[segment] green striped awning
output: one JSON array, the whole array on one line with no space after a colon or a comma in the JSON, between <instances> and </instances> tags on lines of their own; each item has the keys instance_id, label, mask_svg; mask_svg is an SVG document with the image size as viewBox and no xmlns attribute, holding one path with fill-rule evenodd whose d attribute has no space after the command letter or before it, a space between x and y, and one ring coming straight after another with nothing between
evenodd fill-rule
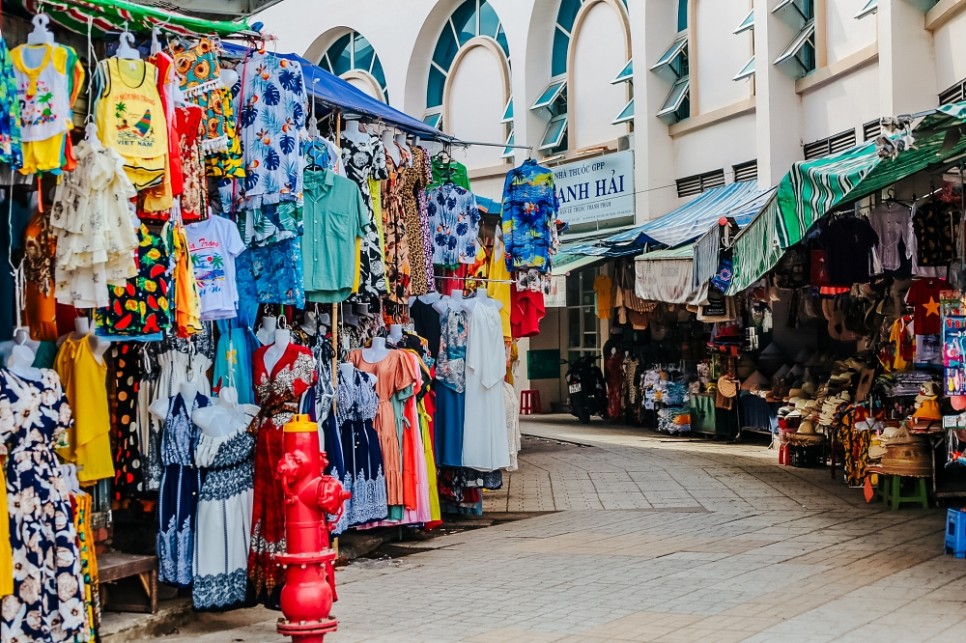
<instances>
[{"instance_id":1,"label":"green striped awning","mask_svg":"<svg viewBox=\"0 0 966 643\"><path fill-rule=\"evenodd\" d=\"M55 24L74 32L87 35L89 23L94 34L117 33L126 30L133 32L149 32L157 26L162 32L185 36L215 35L224 37L248 33L255 35L246 20L232 21L206 20L159 8L140 5L126 0L13 0L31 14L46 13Z\"/></svg>"},{"instance_id":2,"label":"green striped awning","mask_svg":"<svg viewBox=\"0 0 966 643\"><path fill-rule=\"evenodd\" d=\"M801 241L811 226L841 203L865 197L900 180L966 152L966 138L964 128L966 117L966 102L943 106L920 121L912 130L916 145L901 152L894 158L879 157L876 142L870 141L846 151L819 159L795 163L792 168L779 184L777 200L780 213L777 232L781 249L787 248Z\"/></svg>"},{"instance_id":3,"label":"green striped awning","mask_svg":"<svg viewBox=\"0 0 966 643\"><path fill-rule=\"evenodd\" d=\"M749 288L777 265L783 253L779 246L777 227L780 217L777 198L772 198L754 221L738 233L733 244L733 274L732 281L726 294L735 295Z\"/></svg>"}]
</instances>

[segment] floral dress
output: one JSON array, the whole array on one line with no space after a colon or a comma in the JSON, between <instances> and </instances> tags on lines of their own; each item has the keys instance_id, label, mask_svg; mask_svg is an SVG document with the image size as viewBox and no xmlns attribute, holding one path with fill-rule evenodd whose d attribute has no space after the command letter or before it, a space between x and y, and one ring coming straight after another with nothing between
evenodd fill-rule
<instances>
[{"instance_id":1,"label":"floral dress","mask_svg":"<svg viewBox=\"0 0 966 643\"><path fill-rule=\"evenodd\" d=\"M86 640L88 628L85 604L85 588L78 547L78 536L73 520L70 496L65 482L60 473L53 447L71 423L71 412L56 372L44 369L40 380L23 379L6 370L0 371L0 439L7 452L5 468L14 574L14 592L2 598L2 619L0 623L0 641L15 643Z\"/></svg>"},{"instance_id":2,"label":"floral dress","mask_svg":"<svg viewBox=\"0 0 966 643\"><path fill-rule=\"evenodd\" d=\"M248 556L248 577L253 586L257 600L271 606L278 605L279 591L284 582L285 570L276 564L274 558L276 554L285 552L285 528L284 495L276 474L277 466L283 454L283 426L290 421L298 409L298 400L315 382L315 361L309 349L290 342L270 373L265 364L265 356L270 347L262 347L256 351L253 360L256 399L262 409L252 426L257 428L255 453L254 494L252 517L251 546Z\"/></svg>"},{"instance_id":3,"label":"floral dress","mask_svg":"<svg viewBox=\"0 0 966 643\"><path fill-rule=\"evenodd\" d=\"M385 148L381 140L373 135L362 143L344 135L341 140L343 162L347 177L359 185L367 215L361 243L360 268L360 283L358 297L360 301L373 303L388 292L385 264L374 216L374 208L369 179L383 180L388 177Z\"/></svg>"},{"instance_id":4,"label":"floral dress","mask_svg":"<svg viewBox=\"0 0 966 643\"><path fill-rule=\"evenodd\" d=\"M163 428L160 451L163 470L158 508L159 528L157 539L157 553L159 564L158 581L177 587L187 587L193 582L194 546L194 535L199 491L201 486L201 473L194 463L194 450L197 444L200 432L190 417L197 409L209 406L209 399L198 393L191 402L191 407L180 393L167 400L158 400L162 405L167 404L167 412Z\"/></svg>"},{"instance_id":5,"label":"floral dress","mask_svg":"<svg viewBox=\"0 0 966 643\"><path fill-rule=\"evenodd\" d=\"M372 376L356 369L347 379L340 369L336 415L340 430L346 473L342 483L344 488L352 493L352 497L347 501L341 529L383 519L388 515L386 480L384 473L383 456L378 437L373 425L379 404Z\"/></svg>"}]
</instances>

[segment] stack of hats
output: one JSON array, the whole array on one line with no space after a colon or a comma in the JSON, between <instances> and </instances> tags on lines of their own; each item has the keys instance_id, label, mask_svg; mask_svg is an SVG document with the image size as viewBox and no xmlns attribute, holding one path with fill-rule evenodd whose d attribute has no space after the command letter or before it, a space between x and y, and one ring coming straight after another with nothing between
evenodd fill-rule
<instances>
[{"instance_id":1,"label":"stack of hats","mask_svg":"<svg viewBox=\"0 0 966 643\"><path fill-rule=\"evenodd\" d=\"M847 410L852 401L852 394L847 391L841 391L833 395L827 395L822 405L822 410L819 415L818 422L820 426L835 428L842 419L842 415Z\"/></svg>"},{"instance_id":2,"label":"stack of hats","mask_svg":"<svg viewBox=\"0 0 966 643\"><path fill-rule=\"evenodd\" d=\"M916 410L912 416L911 430L927 430L936 426L941 423L942 417L938 401L940 390L939 384L934 381L931 381L921 384L919 394L916 398Z\"/></svg>"}]
</instances>

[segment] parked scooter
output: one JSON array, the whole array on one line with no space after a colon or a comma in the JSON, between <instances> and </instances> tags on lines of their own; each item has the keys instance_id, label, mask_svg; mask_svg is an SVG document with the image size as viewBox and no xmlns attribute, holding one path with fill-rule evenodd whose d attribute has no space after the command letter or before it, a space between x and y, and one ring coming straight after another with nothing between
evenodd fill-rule
<instances>
[{"instance_id":1,"label":"parked scooter","mask_svg":"<svg viewBox=\"0 0 966 643\"><path fill-rule=\"evenodd\" d=\"M565 376L569 392L570 412L584 424L589 423L591 416L596 415L603 417L606 411L606 396L604 378L601 370L596 362L600 359L600 355L588 355L571 362L567 362L570 366Z\"/></svg>"}]
</instances>

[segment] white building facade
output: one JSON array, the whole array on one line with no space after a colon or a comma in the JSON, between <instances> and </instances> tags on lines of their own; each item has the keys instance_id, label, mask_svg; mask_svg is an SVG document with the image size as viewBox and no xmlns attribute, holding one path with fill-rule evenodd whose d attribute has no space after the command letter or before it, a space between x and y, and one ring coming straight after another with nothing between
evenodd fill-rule
<instances>
[{"instance_id":1,"label":"white building facade","mask_svg":"<svg viewBox=\"0 0 966 643\"><path fill-rule=\"evenodd\" d=\"M762 188L776 184L794 162L844 149L877 135L880 116L917 112L966 97L966 0L392 0L285 0L254 16L279 38L278 51L293 51L333 71L368 93L463 140L499 144L454 150L453 157L468 166L474 192L499 200L505 172L530 154L527 150L504 148L503 143L532 146L532 156L553 165L629 150L633 155L633 220L639 223L665 214L710 187L741 180L757 180ZM606 327L591 330L585 285L571 293L581 302L576 313L547 317L563 349L588 349L606 335ZM627 217L610 220L606 214L575 227L574 233L628 223ZM556 385L544 395L558 398Z\"/></svg>"}]
</instances>

